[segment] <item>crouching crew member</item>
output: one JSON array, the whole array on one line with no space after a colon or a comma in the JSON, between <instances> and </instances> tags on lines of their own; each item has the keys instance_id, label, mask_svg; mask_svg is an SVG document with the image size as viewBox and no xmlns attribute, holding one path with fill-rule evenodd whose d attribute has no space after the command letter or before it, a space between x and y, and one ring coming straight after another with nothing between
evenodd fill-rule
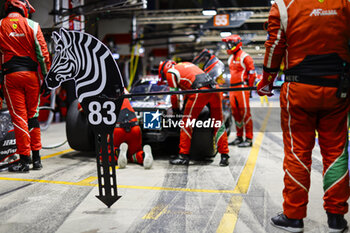
<instances>
[{"instance_id":1,"label":"crouching crew member","mask_svg":"<svg viewBox=\"0 0 350 233\"><path fill-rule=\"evenodd\" d=\"M122 105L118 118L116 126L114 130L113 137L115 150L117 151L116 154L118 154L117 159L118 164L119 168L125 168L128 161L130 162L137 163L143 165L145 169L151 169L153 162L153 158L151 148L149 145L145 145L142 149L142 134L141 129L138 123L137 117L134 110L131 105L129 100L125 98ZM127 93L126 89L124 93Z\"/></svg>"},{"instance_id":2,"label":"crouching crew member","mask_svg":"<svg viewBox=\"0 0 350 233\"><path fill-rule=\"evenodd\" d=\"M222 105L220 93L197 93L195 94L190 94L186 95L187 100L182 118L183 122L192 121L193 119L197 119L204 106L209 104L211 117L216 121L221 121L221 128L214 127L215 142L217 143L218 151L221 155L220 166L228 166L229 151L226 132L224 123L223 122ZM160 63L159 68L159 77L163 80L167 80L169 87L173 90L183 89L181 90L198 89L202 90L211 88L216 85L213 80L202 70L191 62L184 62L176 64L174 61L168 60ZM170 160L170 163L176 165L188 165L190 158L190 151L192 134L193 130L190 124L184 124L180 132L180 137L179 154L175 158Z\"/></svg>"},{"instance_id":3,"label":"crouching crew member","mask_svg":"<svg viewBox=\"0 0 350 233\"><path fill-rule=\"evenodd\" d=\"M242 40L239 35L232 35L222 39L222 41L226 43L227 47L227 52L230 56L228 62L229 67L231 76L231 87L253 87L256 76L253 60L250 55L242 50ZM250 91L235 91L230 93L230 101L235 122L237 134L236 139L229 145L237 145L240 147L252 147L253 131L253 123L250 110L249 97L250 99ZM245 130L245 142L243 136Z\"/></svg>"}]
</instances>

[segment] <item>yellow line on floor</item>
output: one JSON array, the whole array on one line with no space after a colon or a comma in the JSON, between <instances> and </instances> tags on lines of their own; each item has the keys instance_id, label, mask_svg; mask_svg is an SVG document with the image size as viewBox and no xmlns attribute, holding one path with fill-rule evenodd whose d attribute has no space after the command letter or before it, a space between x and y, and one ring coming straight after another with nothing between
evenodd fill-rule
<instances>
[{"instance_id":1,"label":"yellow line on floor","mask_svg":"<svg viewBox=\"0 0 350 233\"><path fill-rule=\"evenodd\" d=\"M168 205L158 205L154 207L150 212L145 215L142 219L148 219L157 220L160 216L168 211Z\"/></svg>"},{"instance_id":2,"label":"yellow line on floor","mask_svg":"<svg viewBox=\"0 0 350 233\"><path fill-rule=\"evenodd\" d=\"M243 197L241 196L233 196L231 199L229 204L223 217L220 222L219 227L218 227L216 232L218 233L229 232L233 232L237 221L238 219L238 214L240 210L243 199Z\"/></svg>"},{"instance_id":3,"label":"yellow line on floor","mask_svg":"<svg viewBox=\"0 0 350 233\"><path fill-rule=\"evenodd\" d=\"M117 186L121 188L138 189L154 190L167 191L172 191L189 192L193 192L212 193L227 193L234 194L234 191L232 190L219 190L201 189L197 189L183 188L179 188L161 187L141 186L120 185L119 185Z\"/></svg>"},{"instance_id":4,"label":"yellow line on floor","mask_svg":"<svg viewBox=\"0 0 350 233\"><path fill-rule=\"evenodd\" d=\"M85 186L98 186L95 184L86 183L76 182L72 182L58 181L48 180L30 179L17 178L7 177L0 177L0 180L15 181L20 181L31 182L42 183L59 184L68 185Z\"/></svg>"},{"instance_id":5,"label":"yellow line on floor","mask_svg":"<svg viewBox=\"0 0 350 233\"><path fill-rule=\"evenodd\" d=\"M116 187L120 188L131 189L151 190L170 191L191 192L213 193L225 193L234 194L234 190L219 190L201 189L179 188L161 187L143 186L123 185L119 185ZM15 181L20 181L31 182L42 183L61 184L65 185L86 186L96 186L98 185L89 183L97 179L97 177L90 177L81 181L77 182L73 182L57 181L50 180L28 179L18 178L6 177L0 177L0 180ZM91 181L89 182L86 181Z\"/></svg>"},{"instance_id":6,"label":"yellow line on floor","mask_svg":"<svg viewBox=\"0 0 350 233\"><path fill-rule=\"evenodd\" d=\"M266 115L260 130L255 140L252 148L249 155L246 163L241 173L234 191L236 193L244 194L247 193L250 183L255 167L258 155L263 138L266 128L271 112L270 106Z\"/></svg>"},{"instance_id":7,"label":"yellow line on floor","mask_svg":"<svg viewBox=\"0 0 350 233\"><path fill-rule=\"evenodd\" d=\"M254 144L251 150L246 163L241 173L233 193L240 194L247 194L253 174L255 168L258 155L263 138L266 128L267 123L271 113L271 108L269 107L268 111L264 119L263 123L259 132L254 142ZM234 232L235 227L238 219L238 215L243 201L243 196L233 196L230 201L225 213L222 218L216 232L219 233L229 233Z\"/></svg>"},{"instance_id":8,"label":"yellow line on floor","mask_svg":"<svg viewBox=\"0 0 350 233\"><path fill-rule=\"evenodd\" d=\"M90 177L89 177L85 179L78 182L76 183L79 185L92 184L90 183L94 181L97 180L98 177L94 177L92 176Z\"/></svg>"},{"instance_id":9,"label":"yellow line on floor","mask_svg":"<svg viewBox=\"0 0 350 233\"><path fill-rule=\"evenodd\" d=\"M48 155L40 157L42 158L40 159L45 159L53 157L59 155L70 152L75 151L72 149L69 149L62 151Z\"/></svg>"}]
</instances>

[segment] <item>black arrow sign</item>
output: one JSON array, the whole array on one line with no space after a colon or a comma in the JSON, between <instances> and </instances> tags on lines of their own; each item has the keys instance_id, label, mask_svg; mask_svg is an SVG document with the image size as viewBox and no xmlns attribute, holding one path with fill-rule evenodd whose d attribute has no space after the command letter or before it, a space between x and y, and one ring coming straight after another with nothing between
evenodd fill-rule
<instances>
[{"instance_id":1,"label":"black arrow sign","mask_svg":"<svg viewBox=\"0 0 350 233\"><path fill-rule=\"evenodd\" d=\"M116 164L113 141L113 133L117 118L122 104L123 98L118 98L117 100L113 100L101 97L99 98L94 97L93 100L83 101L82 104L84 111L87 109L88 120L95 135L95 145L97 169L99 193L96 197L104 203L108 208L114 204L121 196L118 197L116 171Z\"/></svg>"},{"instance_id":2,"label":"black arrow sign","mask_svg":"<svg viewBox=\"0 0 350 233\"><path fill-rule=\"evenodd\" d=\"M100 41L91 35L82 32L74 31L68 31L62 28L58 32L54 32L52 37L55 44L55 58L50 70L45 79L45 81L50 89L54 89L61 85L62 82L72 79L75 81L76 94L84 112L88 117L88 121L91 126L95 136L96 154L99 194L97 198L101 200L108 208L114 204L120 197L117 192L117 183L115 167L116 163L114 155L113 138L113 132L123 100L121 97L124 87L121 75L118 67L109 49Z\"/></svg>"},{"instance_id":3,"label":"black arrow sign","mask_svg":"<svg viewBox=\"0 0 350 233\"><path fill-rule=\"evenodd\" d=\"M95 131L96 143L97 141L96 150L97 157L96 159L97 163L97 167L99 190L99 195L95 196L102 201L108 208L114 204L121 196L118 196L116 184L117 184L116 176L115 171L115 167L116 163L113 154L106 150L106 148L110 148L113 146L113 142L108 142L108 134L103 134L105 133L100 134ZM111 161L108 159L111 158Z\"/></svg>"}]
</instances>

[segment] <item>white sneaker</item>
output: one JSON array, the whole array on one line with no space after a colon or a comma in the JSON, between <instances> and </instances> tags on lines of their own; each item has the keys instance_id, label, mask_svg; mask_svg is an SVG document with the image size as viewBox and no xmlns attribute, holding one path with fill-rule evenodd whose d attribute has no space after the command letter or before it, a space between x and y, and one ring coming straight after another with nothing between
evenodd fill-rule
<instances>
[{"instance_id":1,"label":"white sneaker","mask_svg":"<svg viewBox=\"0 0 350 233\"><path fill-rule=\"evenodd\" d=\"M126 143L122 143L119 148L118 165L119 168L122 169L126 167L127 163L127 155L128 145Z\"/></svg>"},{"instance_id":2,"label":"white sneaker","mask_svg":"<svg viewBox=\"0 0 350 233\"><path fill-rule=\"evenodd\" d=\"M153 163L153 158L151 148L149 145L146 145L143 147L144 155L143 165L145 169L150 169L152 167Z\"/></svg>"}]
</instances>

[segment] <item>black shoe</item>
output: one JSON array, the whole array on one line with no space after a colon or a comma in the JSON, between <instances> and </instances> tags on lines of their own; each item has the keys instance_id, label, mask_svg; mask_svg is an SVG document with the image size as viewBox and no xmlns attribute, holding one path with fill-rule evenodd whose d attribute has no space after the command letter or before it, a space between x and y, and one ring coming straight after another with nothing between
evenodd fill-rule
<instances>
[{"instance_id":1,"label":"black shoe","mask_svg":"<svg viewBox=\"0 0 350 233\"><path fill-rule=\"evenodd\" d=\"M43 167L41 162L41 158L39 152L40 151L32 151L32 158L33 166L33 170L41 170Z\"/></svg>"},{"instance_id":2,"label":"black shoe","mask_svg":"<svg viewBox=\"0 0 350 233\"><path fill-rule=\"evenodd\" d=\"M246 139L246 140L238 145L238 147L252 147L252 139Z\"/></svg>"},{"instance_id":3,"label":"black shoe","mask_svg":"<svg viewBox=\"0 0 350 233\"><path fill-rule=\"evenodd\" d=\"M26 173L30 172L29 171L29 156L20 155L20 159L18 163L11 165L8 169L9 172Z\"/></svg>"},{"instance_id":4,"label":"black shoe","mask_svg":"<svg viewBox=\"0 0 350 233\"><path fill-rule=\"evenodd\" d=\"M344 218L344 215L340 214L335 214L327 212L328 222L329 232L332 233L340 233L344 232L347 227L347 222Z\"/></svg>"},{"instance_id":5,"label":"black shoe","mask_svg":"<svg viewBox=\"0 0 350 233\"><path fill-rule=\"evenodd\" d=\"M228 166L229 164L229 160L228 162L229 156L230 155L225 154L221 154L221 159L219 165L222 166Z\"/></svg>"},{"instance_id":6,"label":"black shoe","mask_svg":"<svg viewBox=\"0 0 350 233\"><path fill-rule=\"evenodd\" d=\"M242 137L238 137L232 142L228 144L231 145L237 145L243 142L243 138Z\"/></svg>"},{"instance_id":7,"label":"black shoe","mask_svg":"<svg viewBox=\"0 0 350 233\"><path fill-rule=\"evenodd\" d=\"M33 170L41 170L43 167L41 161L41 159L37 160L33 160Z\"/></svg>"},{"instance_id":8,"label":"black shoe","mask_svg":"<svg viewBox=\"0 0 350 233\"><path fill-rule=\"evenodd\" d=\"M189 155L184 154L180 154L176 157L169 160L170 164L177 165L188 165L189 163Z\"/></svg>"},{"instance_id":9,"label":"black shoe","mask_svg":"<svg viewBox=\"0 0 350 233\"><path fill-rule=\"evenodd\" d=\"M303 226L304 228L303 219L291 219L286 216L282 213L270 219L272 220L271 221L271 224L276 227L279 228L283 229L290 232L303 232Z\"/></svg>"}]
</instances>

